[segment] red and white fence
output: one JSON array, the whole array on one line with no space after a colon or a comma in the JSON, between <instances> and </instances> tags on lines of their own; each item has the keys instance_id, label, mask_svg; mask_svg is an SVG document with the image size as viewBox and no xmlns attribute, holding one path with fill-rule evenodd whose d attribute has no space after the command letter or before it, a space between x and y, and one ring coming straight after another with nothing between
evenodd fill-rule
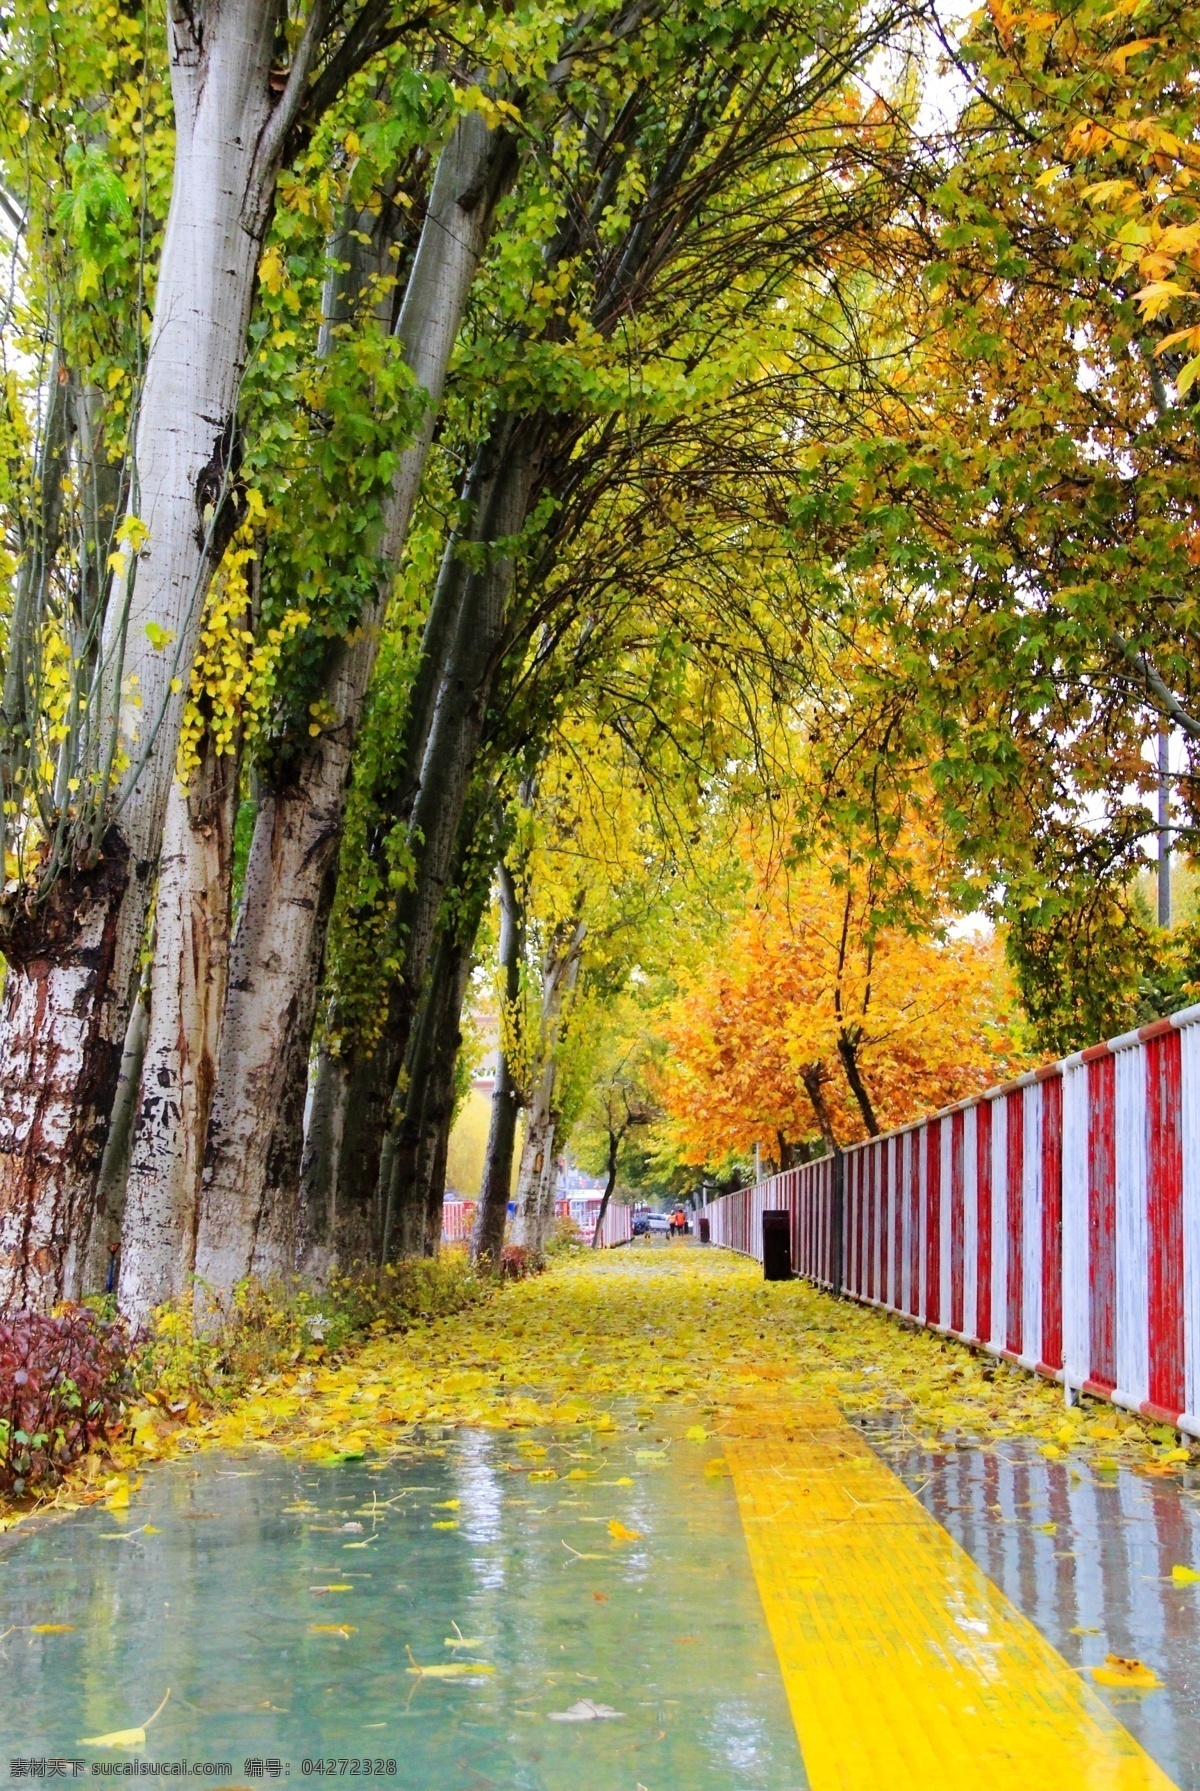
<instances>
[{"instance_id":1,"label":"red and white fence","mask_svg":"<svg viewBox=\"0 0 1200 1791\"><path fill-rule=\"evenodd\" d=\"M916 1124L719 1199L706 1207L713 1241L762 1259L762 1211L786 1207L791 1213L793 1269L818 1284L903 1315L1200 1437L1200 1005L1054 1064Z\"/></svg>"},{"instance_id":2,"label":"red and white fence","mask_svg":"<svg viewBox=\"0 0 1200 1791\"><path fill-rule=\"evenodd\" d=\"M477 1204L476 1200L448 1197L443 1205L442 1240L448 1243L468 1243L473 1228ZM613 1203L607 1209L599 1243L600 1248L612 1247L629 1241L632 1234L632 1208ZM585 1212L578 1226L581 1241L591 1245L594 1226L594 1214L600 1204L597 1196L590 1220ZM575 1222L569 1199L555 1202L555 1217L566 1223Z\"/></svg>"},{"instance_id":3,"label":"red and white fence","mask_svg":"<svg viewBox=\"0 0 1200 1791\"><path fill-rule=\"evenodd\" d=\"M632 1237L633 1210L631 1206L611 1203L605 1213L598 1243L599 1248L610 1248L629 1242Z\"/></svg>"},{"instance_id":4,"label":"red and white fence","mask_svg":"<svg viewBox=\"0 0 1200 1791\"><path fill-rule=\"evenodd\" d=\"M477 1204L476 1200L451 1197L444 1200L442 1219L442 1238L444 1242L469 1242L474 1223Z\"/></svg>"}]
</instances>

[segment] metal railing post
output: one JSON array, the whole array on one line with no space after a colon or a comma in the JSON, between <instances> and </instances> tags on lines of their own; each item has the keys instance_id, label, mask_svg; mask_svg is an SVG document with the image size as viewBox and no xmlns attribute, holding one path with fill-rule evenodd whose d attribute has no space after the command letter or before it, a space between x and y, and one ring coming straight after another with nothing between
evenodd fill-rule
<instances>
[{"instance_id":1,"label":"metal railing post","mask_svg":"<svg viewBox=\"0 0 1200 1791\"><path fill-rule=\"evenodd\" d=\"M830 1243L831 1261L830 1265L831 1289L834 1296L840 1298L843 1290L844 1212L844 1157L842 1151L834 1147L831 1170L831 1214Z\"/></svg>"}]
</instances>

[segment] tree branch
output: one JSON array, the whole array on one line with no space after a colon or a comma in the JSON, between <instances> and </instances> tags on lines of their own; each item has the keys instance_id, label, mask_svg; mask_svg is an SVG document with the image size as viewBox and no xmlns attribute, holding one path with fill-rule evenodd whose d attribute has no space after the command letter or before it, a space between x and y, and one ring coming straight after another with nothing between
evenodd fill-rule
<instances>
[{"instance_id":1,"label":"tree branch","mask_svg":"<svg viewBox=\"0 0 1200 1791\"><path fill-rule=\"evenodd\" d=\"M1110 633L1113 642L1130 665L1140 673L1153 694L1157 697L1163 713L1193 739L1200 739L1200 722L1186 710L1176 695L1170 689L1150 659L1139 651L1116 630L1112 629Z\"/></svg>"},{"instance_id":2,"label":"tree branch","mask_svg":"<svg viewBox=\"0 0 1200 1791\"><path fill-rule=\"evenodd\" d=\"M310 73L323 42L329 17L329 0L312 0L310 12L283 91L259 139L243 209L243 218L256 233L261 228L268 208L267 195L273 192L275 171L282 156L285 140L299 114L308 90Z\"/></svg>"}]
</instances>

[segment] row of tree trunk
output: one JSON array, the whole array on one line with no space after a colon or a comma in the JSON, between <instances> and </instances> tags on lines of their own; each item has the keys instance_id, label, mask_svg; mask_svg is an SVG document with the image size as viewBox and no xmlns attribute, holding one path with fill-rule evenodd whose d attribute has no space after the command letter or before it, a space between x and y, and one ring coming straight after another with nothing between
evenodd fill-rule
<instances>
[{"instance_id":1,"label":"row of tree trunk","mask_svg":"<svg viewBox=\"0 0 1200 1791\"><path fill-rule=\"evenodd\" d=\"M293 1271L305 1239L299 1187L308 1060L345 803L386 606L417 498L454 343L498 202L517 167L513 137L471 112L460 119L437 165L395 332L426 406L415 437L401 455L385 502L378 587L326 668L321 736L261 785L241 902L232 931L230 894L240 774L238 753L218 755L209 736L186 789L173 777L183 698L168 654L147 651L146 621L181 636L178 662L190 664L205 586L227 540L232 429L204 419L232 417L245 358L250 300L287 126L304 90L303 44L281 101L270 84L275 9L252 0L224 1L205 27L188 8L173 18L172 67L178 126L175 178L137 438L137 508L147 540L128 565L124 602L111 606L104 650L119 667L109 703L127 720L129 688L140 691L139 735L123 740L131 764L116 816L98 850L10 935L0 1034L0 1307L45 1305L101 1287L113 1245L120 1246L120 1307L137 1319L196 1278L223 1291L247 1275ZM506 595L502 568L481 592L460 576L455 541L447 549L447 577L462 588L448 648L435 603L419 677L431 699L411 724L406 774L430 844L412 896L420 925L406 962L404 1024L391 1030L389 1066L402 1062L415 1009L425 1003L430 1060L440 1067L457 1027L474 932L427 975L486 691L487 664ZM425 1248L431 1223L378 1189L378 1153L343 1197L357 1223L310 1226L313 1257L380 1248L383 1232ZM512 488L507 461L498 500L476 504L477 532L520 528L521 480ZM437 1148L421 1162L428 1209L439 1172ZM444 1102L430 1085L424 1123L435 1132ZM145 978L140 965L153 901L153 965ZM374 1201L388 1210L373 1226L359 1216Z\"/></svg>"},{"instance_id":2,"label":"row of tree trunk","mask_svg":"<svg viewBox=\"0 0 1200 1791\"><path fill-rule=\"evenodd\" d=\"M511 668L553 611L554 528L587 517L592 488L581 439L637 457L641 317L662 285L661 351L691 314L674 274L695 298L762 284L756 304L773 305L774 280L802 249L826 255L835 182L775 180L797 116L841 89L850 57L886 39L891 15L832 28L830 47L798 51L772 11L766 61L748 23L707 32L704 7L585 9L559 42L544 94L574 80L560 140L548 126L543 147L566 185L532 275L566 282L538 348L573 347L577 308L589 341L628 341L629 416L609 397L577 394L533 373L479 399L479 440L467 455L412 682L370 844L387 890L396 846L408 870L385 918L381 1030L364 1041L325 1026L326 1046L309 1067L346 806L385 613L414 512L464 311L499 205L519 170L517 129L464 110L437 162L393 328L425 407L396 464L382 513L378 579L324 666L319 732L256 764L254 825L237 915L231 913L234 831L244 779L238 757L207 741L185 790L174 772L206 592L240 526L238 412L255 287L280 171L348 81L407 29L389 0L364 0L354 12L312 0L298 37L282 0L168 0L168 43L175 116L175 162L125 506L96 665L100 697L81 778L102 797L75 827L58 868L3 928L7 972L0 1008L0 1307L43 1307L97 1288L116 1245L121 1306L135 1318L194 1283L223 1297L245 1276L310 1271L432 1246L445 1157L463 993L496 856L504 771L486 767L512 703ZM553 1043L578 970L582 933L561 940L543 970L540 1070L522 1090L502 1066L477 1248L494 1260L511 1173L517 1104L529 1108L516 1200L518 1240L540 1252L551 1206L559 1112ZM324 346L351 316L393 247L387 211L347 219L331 260L346 270L328 296ZM613 78L590 86L573 70L589 30ZM532 517L542 531L522 614L513 592ZM623 44L644 30L654 53L626 58ZM763 230L764 194L779 209L779 232ZM717 241L731 244L718 283L712 269ZM817 210L792 216L811 184Z\"/></svg>"}]
</instances>

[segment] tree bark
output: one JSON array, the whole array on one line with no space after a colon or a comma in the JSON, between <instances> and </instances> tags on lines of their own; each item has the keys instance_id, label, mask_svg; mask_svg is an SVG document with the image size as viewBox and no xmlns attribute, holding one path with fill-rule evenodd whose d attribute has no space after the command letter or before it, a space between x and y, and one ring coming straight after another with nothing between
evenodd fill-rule
<instances>
[{"instance_id":1,"label":"tree bark","mask_svg":"<svg viewBox=\"0 0 1200 1791\"><path fill-rule=\"evenodd\" d=\"M626 1129L622 1128L619 1132L610 1129L608 1136L607 1168L606 1181L593 1233L592 1248L599 1248L604 1221L616 1183L617 1177L620 1146Z\"/></svg>"},{"instance_id":2,"label":"tree bark","mask_svg":"<svg viewBox=\"0 0 1200 1791\"><path fill-rule=\"evenodd\" d=\"M97 1194L84 1272L86 1285L107 1287L110 1252L119 1246L124 1214L126 1187L143 1065L149 1032L151 984L151 966L147 966L140 982L127 1030L115 1096L98 1179Z\"/></svg>"},{"instance_id":3,"label":"tree bark","mask_svg":"<svg viewBox=\"0 0 1200 1791\"><path fill-rule=\"evenodd\" d=\"M392 1255L427 1256L436 1254L440 1244L448 1140L453 1119L455 1066L461 1041L461 1012L471 965L481 900L461 924L443 930L407 1062L408 1084L403 1116L393 1132L385 1229L381 1252L384 1262Z\"/></svg>"},{"instance_id":4,"label":"tree bark","mask_svg":"<svg viewBox=\"0 0 1200 1791\"><path fill-rule=\"evenodd\" d=\"M519 900L511 873L502 860L497 870L500 904L499 958L505 1014L502 1018L484 1170L471 1243L472 1260L495 1270L499 1266L511 1193L513 1159L521 1096L504 1043L503 1024L514 1016L518 1000L523 927Z\"/></svg>"},{"instance_id":5,"label":"tree bark","mask_svg":"<svg viewBox=\"0 0 1200 1791\"><path fill-rule=\"evenodd\" d=\"M802 1081L814 1112L822 1139L829 1150L837 1149L837 1142L824 1090L826 1075L822 1062L805 1065L801 1072Z\"/></svg>"},{"instance_id":6,"label":"tree bark","mask_svg":"<svg viewBox=\"0 0 1200 1791\"><path fill-rule=\"evenodd\" d=\"M320 1206L328 1202L330 1185L336 1181L339 1199L366 1206L377 1177L390 1106L432 952L440 909L450 881L504 632L514 564L507 553L493 546L515 537L523 525L533 481L539 420L501 415L478 454L466 485L473 498L466 542L494 547L494 556L486 566L470 568L460 555L461 540L452 537L445 551L429 619L394 800L401 819L406 819L412 879L397 897L389 926L402 967L391 983L382 1036L371 1053L350 1066L360 1100L354 1130L342 1129L342 1157L336 1165L310 1157L305 1202Z\"/></svg>"},{"instance_id":7,"label":"tree bark","mask_svg":"<svg viewBox=\"0 0 1200 1791\"><path fill-rule=\"evenodd\" d=\"M255 277L289 114L294 116L324 19L323 0L302 41L283 97L271 93L270 74L280 9L274 0L221 0L220 6L171 0L168 28L176 136L172 196L157 275L154 316L138 416L130 507L148 532L109 601L103 637L107 677L97 722L96 770L106 778L116 748L128 753L113 818L103 835L79 842L78 861L39 910L13 926L0 1024L0 1306L45 1306L79 1288L103 1142L114 1094L174 767L181 715L207 581L234 515L229 492L235 469L235 413Z\"/></svg>"},{"instance_id":8,"label":"tree bark","mask_svg":"<svg viewBox=\"0 0 1200 1791\"><path fill-rule=\"evenodd\" d=\"M413 512L462 311L491 227L495 205L516 167L512 136L471 113L460 120L437 165L427 212L396 329L405 357L429 400L417 435L402 455L385 508L380 554L384 572L351 637L335 649L323 698L336 717L314 745L277 775L258 810L237 934L204 1179L198 1269L213 1286L225 1289L243 1274L294 1267L283 1259L294 1244L296 1216L281 1211L298 1200L300 1169L291 1114L286 1140L275 1120L282 1074L297 1080L302 1097L354 747L373 670L387 600ZM295 1107L294 1083L284 1097Z\"/></svg>"},{"instance_id":9,"label":"tree bark","mask_svg":"<svg viewBox=\"0 0 1200 1791\"><path fill-rule=\"evenodd\" d=\"M837 1050L850 1087L860 1111L869 1136L879 1136L880 1129L858 1060L859 1039L842 1029L838 1035Z\"/></svg>"},{"instance_id":10,"label":"tree bark","mask_svg":"<svg viewBox=\"0 0 1200 1791\"><path fill-rule=\"evenodd\" d=\"M381 1164L377 1153L371 1174L361 1117L371 1095L375 1070L374 1059L347 1060L323 1047L317 1058L303 1150L300 1180L302 1241L299 1264L304 1275L322 1282L334 1268L346 1269L355 1263L377 1262L384 1218L379 1196Z\"/></svg>"},{"instance_id":11,"label":"tree bark","mask_svg":"<svg viewBox=\"0 0 1200 1791\"><path fill-rule=\"evenodd\" d=\"M577 980L586 928L580 921L567 941L558 943L550 953L544 969L539 1042L541 1064L527 1108L526 1129L519 1172L513 1240L526 1249L536 1261L544 1257L546 1233L553 1215L554 1180L551 1153L560 1115L555 1101L563 1008Z\"/></svg>"},{"instance_id":12,"label":"tree bark","mask_svg":"<svg viewBox=\"0 0 1200 1791\"><path fill-rule=\"evenodd\" d=\"M195 1264L195 1214L202 1167L202 1149L215 1079L217 1048L227 969L234 826L238 800L238 755L215 755L211 734L205 734L199 766L193 772L186 791L177 781L169 799L156 909L157 938L152 975L149 1028L125 1196L119 1291L120 1309L136 1323L143 1322L155 1305L182 1292Z\"/></svg>"}]
</instances>

